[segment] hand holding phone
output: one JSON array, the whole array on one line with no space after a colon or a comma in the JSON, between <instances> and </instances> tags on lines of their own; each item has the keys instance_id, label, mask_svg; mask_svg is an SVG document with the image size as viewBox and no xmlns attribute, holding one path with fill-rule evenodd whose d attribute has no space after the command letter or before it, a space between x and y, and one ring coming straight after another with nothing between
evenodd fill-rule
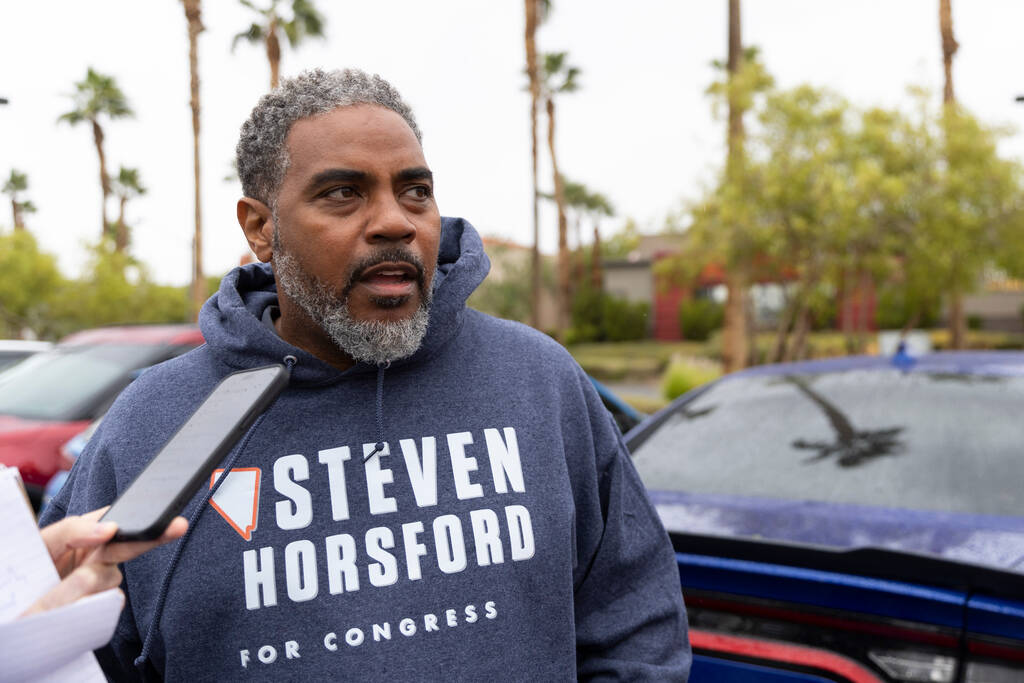
<instances>
[{"instance_id":1,"label":"hand holding phone","mask_svg":"<svg viewBox=\"0 0 1024 683\"><path fill-rule=\"evenodd\" d=\"M258 416L268 408L287 385L288 372L283 365L272 365L250 370L236 372L224 378L160 451L121 494L101 521L115 521L119 527L113 541L155 540L167 528L173 517L181 512L203 482L208 480L215 468L251 426Z\"/></svg>"}]
</instances>

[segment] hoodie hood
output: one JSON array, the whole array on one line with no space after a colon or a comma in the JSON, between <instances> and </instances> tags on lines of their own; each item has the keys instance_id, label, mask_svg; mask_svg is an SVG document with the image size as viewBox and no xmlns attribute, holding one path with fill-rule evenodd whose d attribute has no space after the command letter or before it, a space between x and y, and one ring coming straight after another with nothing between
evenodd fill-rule
<instances>
[{"instance_id":1,"label":"hoodie hood","mask_svg":"<svg viewBox=\"0 0 1024 683\"><path fill-rule=\"evenodd\" d=\"M223 278L218 292L206 302L200 313L199 324L208 345L218 359L233 369L244 369L282 362L285 356L294 356L299 360L292 372L292 383L317 384L336 381L346 374L375 371L375 367L360 363L342 372L282 339L259 320L263 310L277 299L276 285L270 263L255 263L233 269ZM427 333L418 351L411 356L395 363L414 363L430 356L456 334L463 320L467 298L487 276L490 264L477 230L465 219L443 217L437 265L432 284L433 297Z\"/></svg>"}]
</instances>

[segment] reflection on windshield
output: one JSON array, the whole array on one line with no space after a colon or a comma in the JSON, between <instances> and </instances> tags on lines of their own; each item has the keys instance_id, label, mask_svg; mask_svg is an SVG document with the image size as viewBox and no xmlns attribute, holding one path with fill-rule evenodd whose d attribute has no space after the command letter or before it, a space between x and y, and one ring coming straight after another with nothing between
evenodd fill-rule
<instances>
[{"instance_id":1,"label":"reflection on windshield","mask_svg":"<svg viewBox=\"0 0 1024 683\"><path fill-rule=\"evenodd\" d=\"M906 445L899 437L904 427L893 427L875 430L857 430L846 415L824 397L810 387L806 379L795 376L786 376L782 380L793 385L813 402L823 411L835 433L835 440L831 442L813 442L800 438L791 442L794 448L819 451L816 455L804 461L807 463L820 461L837 454L837 464L842 467L854 467L865 463L879 456L899 454L906 451Z\"/></svg>"},{"instance_id":2,"label":"reflection on windshield","mask_svg":"<svg viewBox=\"0 0 1024 683\"><path fill-rule=\"evenodd\" d=\"M102 344L61 348L34 356L0 374L0 415L9 415L30 420L82 420L97 417L93 413L100 403L113 392L128 384L132 370L150 364L166 351L156 345Z\"/></svg>"}]
</instances>

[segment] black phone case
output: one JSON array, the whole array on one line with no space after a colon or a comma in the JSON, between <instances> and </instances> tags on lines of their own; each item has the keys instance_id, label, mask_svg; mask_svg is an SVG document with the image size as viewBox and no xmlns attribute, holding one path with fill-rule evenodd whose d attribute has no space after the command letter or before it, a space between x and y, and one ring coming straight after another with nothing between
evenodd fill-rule
<instances>
[{"instance_id":1,"label":"black phone case","mask_svg":"<svg viewBox=\"0 0 1024 683\"><path fill-rule=\"evenodd\" d=\"M180 514L204 481L208 480L218 465L242 437L255 421L274 401L287 385L289 374L284 365L272 365L233 373L222 380L218 384L154 457L139 473L122 493L100 521L115 521L119 529L114 537L113 542L151 540L159 537L176 515ZM173 452L175 441L192 418L203 410L207 400L225 384L237 376L255 372L266 372L272 370L277 371L267 386L253 401L242 417L222 438L187 481L163 509L153 511L154 517L141 519L130 510L119 509L118 503L122 501L135 483L144 477L147 470L167 452Z\"/></svg>"}]
</instances>

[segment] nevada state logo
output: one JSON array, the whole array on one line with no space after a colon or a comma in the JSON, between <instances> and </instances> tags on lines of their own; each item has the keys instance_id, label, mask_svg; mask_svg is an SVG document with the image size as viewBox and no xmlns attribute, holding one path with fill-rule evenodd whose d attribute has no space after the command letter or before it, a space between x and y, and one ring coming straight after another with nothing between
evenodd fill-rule
<instances>
[{"instance_id":1,"label":"nevada state logo","mask_svg":"<svg viewBox=\"0 0 1024 683\"><path fill-rule=\"evenodd\" d=\"M251 541L253 531L258 527L258 518L261 469L256 467L231 469L223 483L211 498L210 504L245 541ZM223 473L224 469L217 469L212 474L210 484L211 489Z\"/></svg>"}]
</instances>

